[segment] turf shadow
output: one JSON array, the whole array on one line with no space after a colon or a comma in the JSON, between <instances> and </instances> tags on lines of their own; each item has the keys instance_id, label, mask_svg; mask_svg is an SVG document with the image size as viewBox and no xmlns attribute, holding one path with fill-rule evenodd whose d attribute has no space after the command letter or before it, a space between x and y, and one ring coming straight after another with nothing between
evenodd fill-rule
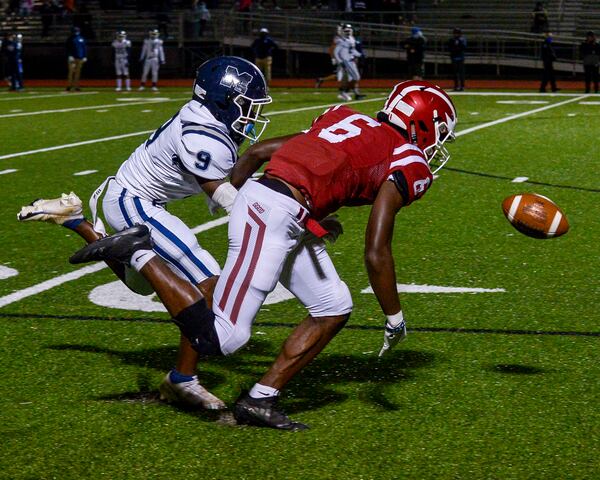
<instances>
[{"instance_id":1,"label":"turf shadow","mask_svg":"<svg viewBox=\"0 0 600 480\"><path fill-rule=\"evenodd\" d=\"M356 383L361 385L358 395L359 400L387 411L394 411L400 408L386 397L386 387L414 378L414 370L427 367L436 363L436 357L430 352L407 350L396 350L381 358L374 355L326 355L318 357L299 374L290 384L285 403L286 410L290 413L320 408L330 404L344 402L349 395L336 391L335 386Z\"/></svg>"},{"instance_id":2,"label":"turf shadow","mask_svg":"<svg viewBox=\"0 0 600 480\"><path fill-rule=\"evenodd\" d=\"M498 373L516 375L526 375L543 374L548 372L543 369L536 367L526 365L514 364L498 364L490 366L487 370L494 373Z\"/></svg>"}]
</instances>

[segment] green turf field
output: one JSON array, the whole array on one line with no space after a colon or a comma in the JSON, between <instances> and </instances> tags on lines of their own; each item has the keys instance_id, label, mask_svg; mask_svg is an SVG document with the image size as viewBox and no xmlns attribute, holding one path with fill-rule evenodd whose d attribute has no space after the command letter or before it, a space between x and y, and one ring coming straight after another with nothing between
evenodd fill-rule
<instances>
[{"instance_id":1,"label":"green turf field","mask_svg":"<svg viewBox=\"0 0 600 480\"><path fill-rule=\"evenodd\" d=\"M85 199L157 127L170 117L190 94L184 89L163 89L159 95L132 93L128 96L101 89L65 96L60 90L40 89L18 95L0 94L0 330L0 478L13 479L181 479L599 479L600 395L599 329L600 159L597 130L600 111L598 97L522 95L462 95L453 97L459 113L458 139L450 148L453 158L424 198L398 214L394 244L398 283L415 285L494 290L480 293L402 293L401 298L409 329L408 339L383 359L376 358L382 341L383 318L374 295L362 292L369 287L362 254L368 207L340 211L345 233L329 251L353 295L355 310L346 329L288 386L282 405L289 415L312 426L310 431L294 433L229 426L213 415L181 410L157 401L157 387L175 359L179 333L156 301L127 298L107 268L71 266L66 258L83 243L66 229L46 224L18 224L15 216L21 206L41 197L52 197L73 190ZM295 299L264 305L247 348L229 358L209 360L200 366L200 381L229 404L262 375L293 326L305 315ZM571 232L557 240L535 240L519 234L502 216L501 203L506 196L525 191L547 195L562 207L571 224ZM299 131L336 99L335 91L275 90L267 137ZM169 209L193 228L214 220L201 197L174 203ZM199 232L199 240L222 264L227 250L225 224ZM369 98L354 107L371 115L380 107L385 91L367 91ZM528 177L526 183L512 183L516 177Z\"/></svg>"}]
</instances>

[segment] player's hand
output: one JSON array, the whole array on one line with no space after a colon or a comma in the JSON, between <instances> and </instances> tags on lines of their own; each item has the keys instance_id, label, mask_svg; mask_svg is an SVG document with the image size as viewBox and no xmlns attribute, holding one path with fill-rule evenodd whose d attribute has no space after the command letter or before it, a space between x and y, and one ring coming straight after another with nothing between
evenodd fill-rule
<instances>
[{"instance_id":1,"label":"player's hand","mask_svg":"<svg viewBox=\"0 0 600 480\"><path fill-rule=\"evenodd\" d=\"M378 356L381 357L389 350L399 343L401 341L405 339L407 334L405 321L403 320L396 326L391 325L388 319L386 322L384 334L384 340L383 345L380 351Z\"/></svg>"},{"instance_id":2,"label":"player's hand","mask_svg":"<svg viewBox=\"0 0 600 480\"><path fill-rule=\"evenodd\" d=\"M82 60L83 63L87 62L87 57L83 57Z\"/></svg>"},{"instance_id":3,"label":"player's hand","mask_svg":"<svg viewBox=\"0 0 600 480\"><path fill-rule=\"evenodd\" d=\"M337 215L333 214L328 216L319 222L324 229L328 231L327 235L324 236L323 239L328 241L333 244L343 233L343 227Z\"/></svg>"},{"instance_id":4,"label":"player's hand","mask_svg":"<svg viewBox=\"0 0 600 480\"><path fill-rule=\"evenodd\" d=\"M335 58L331 58L331 62L333 66L337 66L337 62L338 63L336 59Z\"/></svg>"},{"instance_id":5,"label":"player's hand","mask_svg":"<svg viewBox=\"0 0 600 480\"><path fill-rule=\"evenodd\" d=\"M71 63L74 61L74 57L72 56L68 56L68 62Z\"/></svg>"}]
</instances>

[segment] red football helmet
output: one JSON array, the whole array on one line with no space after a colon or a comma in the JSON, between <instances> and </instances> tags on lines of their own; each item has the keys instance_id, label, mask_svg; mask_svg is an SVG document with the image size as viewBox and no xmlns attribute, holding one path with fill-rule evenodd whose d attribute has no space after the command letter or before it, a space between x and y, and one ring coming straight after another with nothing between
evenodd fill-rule
<instances>
[{"instance_id":1,"label":"red football helmet","mask_svg":"<svg viewBox=\"0 0 600 480\"><path fill-rule=\"evenodd\" d=\"M451 156L444 145L445 142L455 140L454 130L457 120L456 110L451 99L440 87L425 81L406 81L397 84L393 89L380 113L384 114L390 123L406 131L412 144L417 145L425 154L433 174L443 167Z\"/></svg>"}]
</instances>

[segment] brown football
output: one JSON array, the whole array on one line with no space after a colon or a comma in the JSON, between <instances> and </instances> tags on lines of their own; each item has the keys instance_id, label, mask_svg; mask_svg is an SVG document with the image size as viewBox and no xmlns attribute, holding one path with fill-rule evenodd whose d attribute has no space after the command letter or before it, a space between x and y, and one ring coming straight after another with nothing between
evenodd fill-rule
<instances>
[{"instance_id":1,"label":"brown football","mask_svg":"<svg viewBox=\"0 0 600 480\"><path fill-rule=\"evenodd\" d=\"M510 223L519 231L528 236L541 239L558 237L565 234L569 229L569 224L565 216L561 210L556 204L546 197L532 193L523 193L508 197L503 201L502 206L504 214Z\"/></svg>"}]
</instances>

